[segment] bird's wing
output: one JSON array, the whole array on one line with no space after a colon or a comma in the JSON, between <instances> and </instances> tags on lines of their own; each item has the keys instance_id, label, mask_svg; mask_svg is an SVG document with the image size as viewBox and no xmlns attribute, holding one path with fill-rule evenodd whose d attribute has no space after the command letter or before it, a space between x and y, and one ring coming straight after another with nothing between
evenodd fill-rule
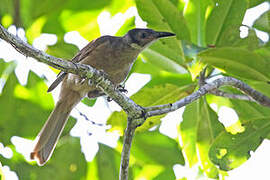
<instances>
[{"instance_id":1,"label":"bird's wing","mask_svg":"<svg viewBox=\"0 0 270 180\"><path fill-rule=\"evenodd\" d=\"M95 49L104 42L106 41L106 38L101 37L94 40L93 40L89 43L82 49L72 58L71 62L77 63L84 59L85 58ZM57 76L57 78L50 86L47 91L48 92L50 92L56 88L64 78L67 74L66 72L61 71Z\"/></svg>"}]
</instances>

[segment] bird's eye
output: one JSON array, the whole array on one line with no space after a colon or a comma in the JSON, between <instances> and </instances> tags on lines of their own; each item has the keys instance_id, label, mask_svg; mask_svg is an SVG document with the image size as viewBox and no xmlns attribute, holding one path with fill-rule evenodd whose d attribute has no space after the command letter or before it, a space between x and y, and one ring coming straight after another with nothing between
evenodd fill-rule
<instances>
[{"instance_id":1,"label":"bird's eye","mask_svg":"<svg viewBox=\"0 0 270 180\"><path fill-rule=\"evenodd\" d=\"M146 37L146 33L142 33L141 36L141 38L145 38Z\"/></svg>"}]
</instances>

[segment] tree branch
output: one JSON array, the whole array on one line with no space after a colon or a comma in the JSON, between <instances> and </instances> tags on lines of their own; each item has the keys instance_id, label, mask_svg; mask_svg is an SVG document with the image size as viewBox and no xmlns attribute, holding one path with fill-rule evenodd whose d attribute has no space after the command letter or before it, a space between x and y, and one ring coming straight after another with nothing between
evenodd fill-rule
<instances>
[{"instance_id":1,"label":"tree branch","mask_svg":"<svg viewBox=\"0 0 270 180\"><path fill-rule=\"evenodd\" d=\"M75 63L51 56L42 51L39 50L33 47L19 38L8 32L4 27L0 25L0 38L1 38L10 44L18 51L22 54L28 57L32 57L39 61L47 64L55 68L63 71L69 73L77 74L83 78L91 78L91 82L99 88L101 89L116 102L132 117L137 117L142 114L143 109L126 96L116 89L114 85L106 76L103 71L99 71L92 67L88 65L83 64Z\"/></svg>"},{"instance_id":2,"label":"tree branch","mask_svg":"<svg viewBox=\"0 0 270 180\"><path fill-rule=\"evenodd\" d=\"M121 155L121 162L119 176L119 180L128 180L128 171L129 165L130 153L132 141L136 127L132 122L133 122L131 118L130 120L128 117L128 121L127 126L125 130L125 133L123 143L123 147Z\"/></svg>"},{"instance_id":3,"label":"tree branch","mask_svg":"<svg viewBox=\"0 0 270 180\"><path fill-rule=\"evenodd\" d=\"M146 117L147 118L153 116L164 114L174 111L198 99L206 94L216 90L220 87L229 85L234 87L240 90L249 96L254 100L261 105L265 106L270 107L270 98L255 90L243 82L239 80L232 77L222 77L224 78L217 79L210 83L201 86L197 91L186 97L172 104L168 104L150 107L149 108L145 108L146 112L145 118Z\"/></svg>"},{"instance_id":4,"label":"tree branch","mask_svg":"<svg viewBox=\"0 0 270 180\"><path fill-rule=\"evenodd\" d=\"M250 97L246 95L239 94L235 94L229 93L216 89L217 90L214 90L210 92L209 93L214 95L228 98L233 99L243 100L247 101L256 102L255 100Z\"/></svg>"}]
</instances>

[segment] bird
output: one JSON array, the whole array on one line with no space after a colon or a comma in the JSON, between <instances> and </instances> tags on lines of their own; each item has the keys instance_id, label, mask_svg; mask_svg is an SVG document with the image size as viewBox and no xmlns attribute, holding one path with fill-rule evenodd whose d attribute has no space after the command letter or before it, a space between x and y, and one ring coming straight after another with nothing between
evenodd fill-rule
<instances>
[{"instance_id":1,"label":"bird","mask_svg":"<svg viewBox=\"0 0 270 180\"><path fill-rule=\"evenodd\" d=\"M91 66L106 73L110 81L116 86L121 84L127 77L135 60L140 53L152 43L161 38L175 36L175 33L157 31L147 28L137 28L129 30L123 37L105 35L93 40L77 53L71 60L72 62L86 64ZM35 145L30 155L30 159L35 160L39 166L43 165L49 160L66 123L70 113L75 106L85 97L94 98L104 95L102 91L89 83L79 76L75 74L68 73L61 71L56 79L48 89L48 93L53 90L62 82L58 101L43 127L35 139Z\"/></svg>"}]
</instances>

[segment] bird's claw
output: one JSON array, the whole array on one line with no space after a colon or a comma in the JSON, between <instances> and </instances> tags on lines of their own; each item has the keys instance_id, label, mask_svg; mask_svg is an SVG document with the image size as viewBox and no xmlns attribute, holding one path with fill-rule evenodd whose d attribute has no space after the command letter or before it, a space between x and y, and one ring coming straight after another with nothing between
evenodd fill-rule
<instances>
[{"instance_id":1,"label":"bird's claw","mask_svg":"<svg viewBox=\"0 0 270 180\"><path fill-rule=\"evenodd\" d=\"M119 85L115 88L121 92L126 94L127 93L128 93L127 89L125 89L124 85Z\"/></svg>"},{"instance_id":2,"label":"bird's claw","mask_svg":"<svg viewBox=\"0 0 270 180\"><path fill-rule=\"evenodd\" d=\"M107 99L108 102L111 102L112 100L112 98L108 96Z\"/></svg>"}]
</instances>

